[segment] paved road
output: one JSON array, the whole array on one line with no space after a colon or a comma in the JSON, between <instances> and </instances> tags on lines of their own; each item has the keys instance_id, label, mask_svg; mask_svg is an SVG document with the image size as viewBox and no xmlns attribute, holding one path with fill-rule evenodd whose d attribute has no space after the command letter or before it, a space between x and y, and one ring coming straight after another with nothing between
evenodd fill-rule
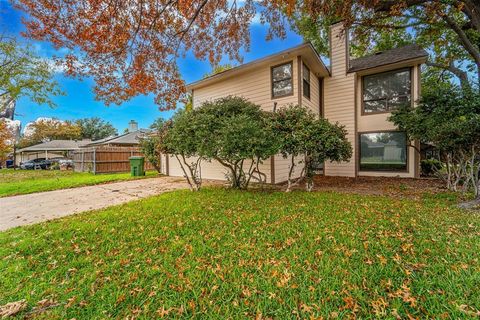
<instances>
[{"instance_id":1,"label":"paved road","mask_svg":"<svg viewBox=\"0 0 480 320\"><path fill-rule=\"evenodd\" d=\"M1 198L0 199L0 231L18 226L31 224L66 216L85 211L104 208L110 206L116 205L177 189L187 188L187 184L181 178L175 177L161 177L113 183L101 185L60 190Z\"/></svg>"}]
</instances>

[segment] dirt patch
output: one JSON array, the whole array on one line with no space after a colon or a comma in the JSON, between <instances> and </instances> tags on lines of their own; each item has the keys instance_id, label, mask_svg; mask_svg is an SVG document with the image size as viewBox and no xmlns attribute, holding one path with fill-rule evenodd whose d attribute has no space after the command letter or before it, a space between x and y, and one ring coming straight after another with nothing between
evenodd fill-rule
<instances>
[{"instance_id":1,"label":"dirt patch","mask_svg":"<svg viewBox=\"0 0 480 320\"><path fill-rule=\"evenodd\" d=\"M443 182L437 179L431 179L423 178L419 179L403 178L371 177L359 177L355 178L343 177L317 176L314 179L314 191L332 191L350 193L374 195L390 195L414 198L420 197L425 193L435 194L447 191ZM295 189L303 189L306 187L302 184L295 187ZM284 188L284 184L279 186Z\"/></svg>"}]
</instances>

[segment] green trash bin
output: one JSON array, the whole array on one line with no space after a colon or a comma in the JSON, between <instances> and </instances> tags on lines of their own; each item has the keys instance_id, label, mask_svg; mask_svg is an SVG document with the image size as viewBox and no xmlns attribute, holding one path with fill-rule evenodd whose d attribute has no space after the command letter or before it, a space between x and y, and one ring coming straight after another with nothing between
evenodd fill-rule
<instances>
[{"instance_id":1,"label":"green trash bin","mask_svg":"<svg viewBox=\"0 0 480 320\"><path fill-rule=\"evenodd\" d=\"M145 175L144 166L144 157L138 156L133 156L129 158L131 169L131 176L143 176Z\"/></svg>"}]
</instances>

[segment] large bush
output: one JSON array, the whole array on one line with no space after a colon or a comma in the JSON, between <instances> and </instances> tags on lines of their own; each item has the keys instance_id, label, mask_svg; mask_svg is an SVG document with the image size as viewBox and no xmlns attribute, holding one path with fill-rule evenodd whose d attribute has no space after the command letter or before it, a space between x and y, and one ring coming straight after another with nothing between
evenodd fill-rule
<instances>
[{"instance_id":1,"label":"large bush","mask_svg":"<svg viewBox=\"0 0 480 320\"><path fill-rule=\"evenodd\" d=\"M216 161L227 169L227 178L232 188L245 189L252 181L264 183L268 179L261 169L261 163L279 152L285 157L292 157L287 191L292 187L292 173L298 159L303 164L301 179L306 178L308 191L313 187L314 164L326 161L345 161L350 159L352 151L350 143L346 140L346 132L343 127L330 123L324 119L319 119L304 107L294 106L280 109L277 113L265 112L258 106L242 98L231 96L204 103L191 111L181 110L158 131L159 150L165 154L173 154L177 159L192 190L199 190L201 183L201 161Z\"/></svg>"},{"instance_id":2,"label":"large bush","mask_svg":"<svg viewBox=\"0 0 480 320\"><path fill-rule=\"evenodd\" d=\"M275 124L274 128L275 134L280 140L279 152L286 158L290 158L290 163L287 186L287 191L290 191L292 185L306 178L306 187L309 192L313 187L313 179L315 172L315 163L322 163L326 161L347 161L351 158L352 152L352 148L346 137L346 130L337 124L331 124L325 119L319 119L310 111L305 107L292 105L287 107L279 109L275 116ZM296 162L303 167L299 175L296 179L292 179L292 175L296 166Z\"/></svg>"},{"instance_id":3,"label":"large bush","mask_svg":"<svg viewBox=\"0 0 480 320\"><path fill-rule=\"evenodd\" d=\"M231 184L231 188L245 189L253 179L260 182L266 182L266 176L260 170L259 166L262 162L278 152L278 138L273 134L271 115L261 110L259 106L239 97L227 97L210 102L206 102L192 112L195 118L197 131L198 153L204 158L217 161L227 169L229 173L227 177Z\"/></svg>"},{"instance_id":4,"label":"large bush","mask_svg":"<svg viewBox=\"0 0 480 320\"><path fill-rule=\"evenodd\" d=\"M419 140L424 143L433 144L440 152L442 161L446 163L446 174L447 188L456 191L461 187L464 191L473 190L477 198L480 198L480 93L475 90L462 90L457 87L448 87L440 86L434 89L426 89L417 108L404 107L394 112L390 119L401 129L406 131L410 141Z\"/></svg>"},{"instance_id":5,"label":"large bush","mask_svg":"<svg viewBox=\"0 0 480 320\"><path fill-rule=\"evenodd\" d=\"M197 117L195 116L193 111L180 110L173 116L171 120L166 122L159 130L159 142L158 146L161 153L174 155L179 163L185 177L192 191L196 191L200 189L202 181L201 174L201 162L203 159L199 153L199 148L202 144L201 135L203 127L198 125Z\"/></svg>"}]
</instances>

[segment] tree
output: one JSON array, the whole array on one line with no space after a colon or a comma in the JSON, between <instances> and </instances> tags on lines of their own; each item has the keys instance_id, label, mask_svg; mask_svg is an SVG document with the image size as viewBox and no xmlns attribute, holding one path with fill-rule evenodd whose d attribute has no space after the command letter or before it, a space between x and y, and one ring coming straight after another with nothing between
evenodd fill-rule
<instances>
[{"instance_id":1,"label":"tree","mask_svg":"<svg viewBox=\"0 0 480 320\"><path fill-rule=\"evenodd\" d=\"M167 155L173 154L176 158L182 170L191 190L196 191L200 190L202 182L201 171L201 163L204 158L201 155L199 149L203 142L201 138L203 131L208 129L199 122L193 111L178 110L169 122L168 120L159 131L159 151Z\"/></svg>"},{"instance_id":2,"label":"tree","mask_svg":"<svg viewBox=\"0 0 480 320\"><path fill-rule=\"evenodd\" d=\"M351 47L352 56L360 56L370 52L380 51L415 42L425 48L429 49L430 57L427 65L433 68L435 76L442 76L446 72L458 79L464 88L470 87L469 73L474 72L478 82L480 73L480 2L472 0L453 0L449 1L427 0L405 0L395 1L391 0L375 1L366 0L346 1L326 0L314 6L309 6L308 2L283 0L274 5L277 9L288 13L295 28L305 39L310 40L321 54L328 54L328 28L331 23L342 20L345 26L351 28L354 40ZM273 28L281 28L281 22L274 22Z\"/></svg>"},{"instance_id":3,"label":"tree","mask_svg":"<svg viewBox=\"0 0 480 320\"><path fill-rule=\"evenodd\" d=\"M27 97L37 104L46 104L50 106L55 106L50 97L62 94L58 87L57 83L54 79L54 74L51 64L34 55L30 48L20 46L15 40L0 36L0 111L2 111L13 102L22 97Z\"/></svg>"},{"instance_id":4,"label":"tree","mask_svg":"<svg viewBox=\"0 0 480 320\"><path fill-rule=\"evenodd\" d=\"M273 121L270 113L261 111L260 107L240 97L226 97L210 102L206 102L191 112L196 119L197 139L200 143L198 147L198 155L209 160L216 160L229 171L228 178L232 188L239 189L247 188L252 179L262 182L266 182L266 175L260 171L259 165L264 161L278 152L279 142L273 131Z\"/></svg>"},{"instance_id":5,"label":"tree","mask_svg":"<svg viewBox=\"0 0 480 320\"><path fill-rule=\"evenodd\" d=\"M197 59L209 60L212 65L218 65L224 55L241 63L240 48L248 50L250 45L249 26L255 14L259 14L262 22L269 24L268 39L275 37L285 37L288 20L300 21L298 29L308 41L313 39L322 54L327 54L325 42L328 38L325 28L330 22L342 20L346 26L354 28L355 38L353 51L362 54L371 49L375 50L415 40L432 50L433 58L429 64L449 72L460 78L463 84L468 83L468 71L480 72L480 51L479 47L480 19L480 4L473 0L375 0L340 1L336 0L315 1L285 0L245 0L241 2L225 0L192 0L186 1L164 0L142 0L137 2L88 0L73 1L62 0L46 3L42 0L19 0L19 7L28 12L30 19L26 24L29 36L35 39L51 41L56 47L64 47L72 51L63 59L68 75L91 76L95 81L97 98L107 103L120 103L136 95L153 93L157 104L163 109L174 109L177 101L183 101L185 97L185 83L180 77L177 60L191 51Z\"/></svg>"},{"instance_id":6,"label":"tree","mask_svg":"<svg viewBox=\"0 0 480 320\"><path fill-rule=\"evenodd\" d=\"M165 120L161 117L160 117L156 119L155 119L153 123L150 125L150 129L156 132L158 132L163 128L165 124Z\"/></svg>"},{"instance_id":7,"label":"tree","mask_svg":"<svg viewBox=\"0 0 480 320\"><path fill-rule=\"evenodd\" d=\"M322 163L327 160L334 161L346 161L350 159L352 154L352 148L346 137L346 131L342 126L330 124L327 119L317 119L315 115L305 107L293 105L279 109L275 116L274 134L281 139L279 152L286 158L290 157L290 165L286 191L289 192L294 184L306 179L306 187L307 191L311 191L313 187L313 178L315 174L315 163ZM303 166L297 179L292 179L294 168L299 164ZM304 158L301 160L296 163L297 158Z\"/></svg>"},{"instance_id":8,"label":"tree","mask_svg":"<svg viewBox=\"0 0 480 320\"><path fill-rule=\"evenodd\" d=\"M20 0L18 6L29 14L30 20L26 22L27 33L31 38L49 41L57 47L70 49L63 62L69 76L91 76L95 81L95 96L106 103L120 103L137 95L151 93L155 94L155 102L163 109L174 109L177 101L183 100L185 93L185 82L181 80L176 59L191 51L198 59L208 59L212 65L217 65L223 56L227 56L231 59L241 61L239 52L242 47L248 48L250 43L249 34L249 23L255 15L255 4L253 0L248 0L241 5L227 0L193 0L189 1L155 0L144 0L132 2L118 0L108 1L70 1L62 0L45 4L44 0Z\"/></svg>"},{"instance_id":9,"label":"tree","mask_svg":"<svg viewBox=\"0 0 480 320\"><path fill-rule=\"evenodd\" d=\"M47 120L43 120L37 121L29 125L29 130L30 134L23 137L20 142L19 145L21 148L47 141L54 140L62 140L60 139L68 140L73 139L71 140L81 139L81 127L78 125L69 121L62 121L55 119L49 119Z\"/></svg>"},{"instance_id":10,"label":"tree","mask_svg":"<svg viewBox=\"0 0 480 320\"><path fill-rule=\"evenodd\" d=\"M161 157L160 146L160 133L164 128L166 124L164 118L158 118L149 126L152 131L140 139L140 144L141 150L146 159L153 165L157 172L161 172L160 162Z\"/></svg>"},{"instance_id":11,"label":"tree","mask_svg":"<svg viewBox=\"0 0 480 320\"><path fill-rule=\"evenodd\" d=\"M111 123L106 122L97 117L93 118L89 118L79 119L75 121L75 124L79 126L81 130L81 137L85 139L97 140L106 138L112 136L118 135L117 129L114 128Z\"/></svg>"},{"instance_id":12,"label":"tree","mask_svg":"<svg viewBox=\"0 0 480 320\"><path fill-rule=\"evenodd\" d=\"M390 120L402 130L406 132L409 140L419 140L424 143L432 144L440 151L441 159L446 165L446 179L448 189L456 191L462 184L464 190L472 189L480 201L480 93L475 90L463 90L454 86L447 87L443 85L433 88L426 88L419 104L416 108L403 107L393 113Z\"/></svg>"},{"instance_id":13,"label":"tree","mask_svg":"<svg viewBox=\"0 0 480 320\"><path fill-rule=\"evenodd\" d=\"M148 162L152 164L156 171L160 173L161 171L160 163L161 155L159 144L160 143L157 131L152 133L145 136L140 139L140 146L142 153L148 161Z\"/></svg>"},{"instance_id":14,"label":"tree","mask_svg":"<svg viewBox=\"0 0 480 320\"><path fill-rule=\"evenodd\" d=\"M13 152L13 145L14 135L7 123L4 119L0 119L0 164L4 162L7 158L8 155L12 152Z\"/></svg>"}]
</instances>

